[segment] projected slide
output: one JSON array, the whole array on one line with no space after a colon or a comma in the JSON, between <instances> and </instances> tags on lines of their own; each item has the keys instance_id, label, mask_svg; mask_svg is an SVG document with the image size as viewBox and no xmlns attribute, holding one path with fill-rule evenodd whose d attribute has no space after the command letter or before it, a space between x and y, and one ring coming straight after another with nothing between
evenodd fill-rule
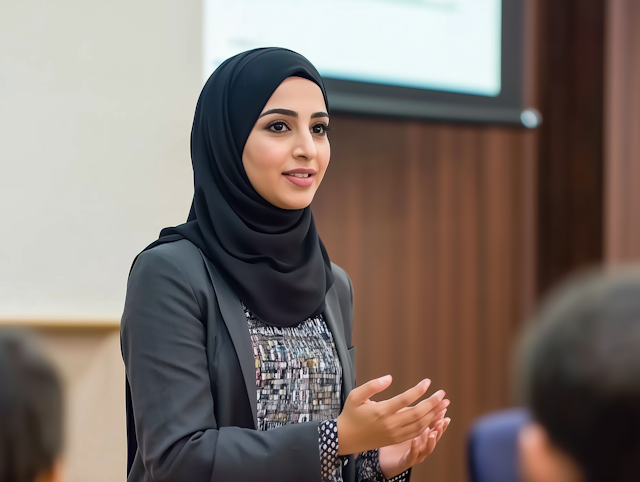
<instances>
[{"instance_id":1,"label":"projected slide","mask_svg":"<svg viewBox=\"0 0 640 482\"><path fill-rule=\"evenodd\" d=\"M279 0L272 2L261 0L205 0L203 35L204 74L206 79L223 60L239 52L257 47L274 46L289 48L306 56L319 70L323 76L340 79L429 89L496 97L501 91L501 0Z\"/></svg>"}]
</instances>

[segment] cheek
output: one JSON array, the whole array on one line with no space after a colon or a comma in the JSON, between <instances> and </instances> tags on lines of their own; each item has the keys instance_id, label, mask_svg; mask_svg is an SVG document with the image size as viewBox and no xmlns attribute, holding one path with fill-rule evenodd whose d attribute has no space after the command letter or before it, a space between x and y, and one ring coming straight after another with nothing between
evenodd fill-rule
<instances>
[{"instance_id":1,"label":"cheek","mask_svg":"<svg viewBox=\"0 0 640 482\"><path fill-rule=\"evenodd\" d=\"M558 475L561 468L555 465L544 439L541 435L540 430L532 424L522 429L519 435L518 442L518 453L520 474L524 482L569 482L569 479L563 480L563 478L558 479Z\"/></svg>"},{"instance_id":2,"label":"cheek","mask_svg":"<svg viewBox=\"0 0 640 482\"><path fill-rule=\"evenodd\" d=\"M251 144L245 147L243 155L243 164L248 178L256 191L263 197L268 200L272 198L279 182L283 166L286 162L289 156L289 152L284 144L267 138L259 139L252 139Z\"/></svg>"},{"instance_id":3,"label":"cheek","mask_svg":"<svg viewBox=\"0 0 640 482\"><path fill-rule=\"evenodd\" d=\"M316 161L318 165L319 170L323 177L330 161L330 156L331 152L329 142L325 142L317 147L317 154Z\"/></svg>"},{"instance_id":4,"label":"cheek","mask_svg":"<svg viewBox=\"0 0 640 482\"><path fill-rule=\"evenodd\" d=\"M282 167L286 162L290 153L282 143L264 141L258 144L253 147L245 164L249 163L251 169L258 172L262 175L278 176Z\"/></svg>"}]
</instances>

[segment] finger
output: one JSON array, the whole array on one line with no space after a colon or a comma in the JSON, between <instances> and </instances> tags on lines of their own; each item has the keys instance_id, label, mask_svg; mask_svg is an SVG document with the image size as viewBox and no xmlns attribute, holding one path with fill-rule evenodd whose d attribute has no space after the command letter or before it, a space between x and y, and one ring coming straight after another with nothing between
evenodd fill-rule
<instances>
[{"instance_id":1,"label":"finger","mask_svg":"<svg viewBox=\"0 0 640 482\"><path fill-rule=\"evenodd\" d=\"M420 436L425 430L430 430L431 419L433 415L432 413L429 413L420 420L403 426L398 428L397 439L396 443Z\"/></svg>"},{"instance_id":2,"label":"finger","mask_svg":"<svg viewBox=\"0 0 640 482\"><path fill-rule=\"evenodd\" d=\"M420 406L428 400L424 400L418 404L414 406L412 406L406 407L398 411L397 414L400 414L411 410ZM447 409L445 408L434 417L434 423L438 420L443 418L446 413ZM450 401L445 399L443 402L448 403L450 403Z\"/></svg>"},{"instance_id":3,"label":"finger","mask_svg":"<svg viewBox=\"0 0 640 482\"><path fill-rule=\"evenodd\" d=\"M420 433L431 423L440 419L439 416L449 406L450 401L445 399L438 402L439 397L433 396L413 407L410 407L401 413L395 414L393 422L395 426L400 427L415 425Z\"/></svg>"},{"instance_id":4,"label":"finger","mask_svg":"<svg viewBox=\"0 0 640 482\"><path fill-rule=\"evenodd\" d=\"M444 431L443 425L444 427L444 421L442 420L440 420L435 426L433 430L436 434L436 442L439 441L440 437Z\"/></svg>"},{"instance_id":5,"label":"finger","mask_svg":"<svg viewBox=\"0 0 640 482\"><path fill-rule=\"evenodd\" d=\"M421 453L418 459L419 463L423 462L425 458L431 454L434 450L437 442L437 433L434 431L432 431L429 436L425 449Z\"/></svg>"},{"instance_id":6,"label":"finger","mask_svg":"<svg viewBox=\"0 0 640 482\"><path fill-rule=\"evenodd\" d=\"M419 447L416 447L416 440L412 439L409 447L407 451L403 454L398 462L398 466L410 467L417 462L417 458L419 455Z\"/></svg>"},{"instance_id":7,"label":"finger","mask_svg":"<svg viewBox=\"0 0 640 482\"><path fill-rule=\"evenodd\" d=\"M374 395L383 391L390 386L392 379L391 374L386 376L372 380L351 391L348 398L351 398L358 406L364 403Z\"/></svg>"},{"instance_id":8,"label":"finger","mask_svg":"<svg viewBox=\"0 0 640 482\"><path fill-rule=\"evenodd\" d=\"M438 435L437 431L432 431L430 435L429 434L428 445L428 453L430 454L434 449L437 443L437 435Z\"/></svg>"},{"instance_id":9,"label":"finger","mask_svg":"<svg viewBox=\"0 0 640 482\"><path fill-rule=\"evenodd\" d=\"M418 457L417 463L422 463L426 457L432 453L435 448L436 442L436 431L431 431Z\"/></svg>"},{"instance_id":10,"label":"finger","mask_svg":"<svg viewBox=\"0 0 640 482\"><path fill-rule=\"evenodd\" d=\"M425 415L430 414L433 419L438 413L447 408L450 402L442 397L444 397L444 392L440 391L433 394L433 395L414 406L408 407L400 413L397 413L398 418L397 422L403 425L411 423L423 418Z\"/></svg>"},{"instance_id":11,"label":"finger","mask_svg":"<svg viewBox=\"0 0 640 482\"><path fill-rule=\"evenodd\" d=\"M438 434L437 441L439 441L442 436L447 429L452 419L448 418L443 420L442 430L440 430Z\"/></svg>"},{"instance_id":12,"label":"finger","mask_svg":"<svg viewBox=\"0 0 640 482\"><path fill-rule=\"evenodd\" d=\"M421 435L425 430L429 430L429 424L430 420L427 415L424 420L411 424L405 426L397 429L396 439L398 439L393 443L399 443L403 441L408 440Z\"/></svg>"},{"instance_id":13,"label":"finger","mask_svg":"<svg viewBox=\"0 0 640 482\"><path fill-rule=\"evenodd\" d=\"M406 459L406 466L411 467L416 464L420 455L420 451L421 447L419 438L415 437L417 438L412 439L408 456Z\"/></svg>"},{"instance_id":14,"label":"finger","mask_svg":"<svg viewBox=\"0 0 640 482\"><path fill-rule=\"evenodd\" d=\"M415 408L419 406L422 406L422 404L427 402L428 399L424 399L426 400L423 400L414 406L409 406L401 409L396 412L397 413L399 414ZM442 401L446 401L446 403L450 403L450 400L445 399Z\"/></svg>"},{"instance_id":15,"label":"finger","mask_svg":"<svg viewBox=\"0 0 640 482\"><path fill-rule=\"evenodd\" d=\"M436 424L444 419L444 416L448 410L445 408L434 416L434 418L430 424L429 423L429 427L433 429L436 425Z\"/></svg>"},{"instance_id":16,"label":"finger","mask_svg":"<svg viewBox=\"0 0 640 482\"><path fill-rule=\"evenodd\" d=\"M425 448L429 437L432 432L432 429L428 428L427 428L419 435L420 443L420 448L422 452Z\"/></svg>"},{"instance_id":17,"label":"finger","mask_svg":"<svg viewBox=\"0 0 640 482\"><path fill-rule=\"evenodd\" d=\"M389 413L395 413L408 406L423 395L424 395L432 382L428 379L424 379L414 387L404 392L403 393L381 403L383 405L383 409Z\"/></svg>"},{"instance_id":18,"label":"finger","mask_svg":"<svg viewBox=\"0 0 640 482\"><path fill-rule=\"evenodd\" d=\"M419 448L415 463L419 463L425 458L425 454L428 449L428 444L429 438L432 432L433 431L428 428L416 438L420 440L419 444Z\"/></svg>"}]
</instances>

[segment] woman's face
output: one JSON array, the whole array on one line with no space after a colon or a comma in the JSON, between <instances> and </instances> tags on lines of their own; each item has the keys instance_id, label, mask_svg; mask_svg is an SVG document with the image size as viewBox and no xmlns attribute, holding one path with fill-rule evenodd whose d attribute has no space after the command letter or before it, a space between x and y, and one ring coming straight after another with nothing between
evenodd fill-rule
<instances>
[{"instance_id":1,"label":"woman's face","mask_svg":"<svg viewBox=\"0 0 640 482\"><path fill-rule=\"evenodd\" d=\"M254 189L267 201L277 207L290 210L301 209L310 205L326 171L330 158L330 148L327 132L329 120L321 89L314 82L298 77L290 77L283 81L270 98L253 128L245 145L242 158L245 171Z\"/></svg>"}]
</instances>

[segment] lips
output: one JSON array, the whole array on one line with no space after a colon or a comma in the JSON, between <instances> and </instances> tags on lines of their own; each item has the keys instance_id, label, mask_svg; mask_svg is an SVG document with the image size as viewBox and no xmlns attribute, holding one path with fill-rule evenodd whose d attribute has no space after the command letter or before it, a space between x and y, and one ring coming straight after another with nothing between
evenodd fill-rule
<instances>
[{"instance_id":1,"label":"lips","mask_svg":"<svg viewBox=\"0 0 640 482\"><path fill-rule=\"evenodd\" d=\"M283 173L286 179L295 185L301 187L307 187L312 185L316 174L316 171L312 169L296 169Z\"/></svg>"}]
</instances>

